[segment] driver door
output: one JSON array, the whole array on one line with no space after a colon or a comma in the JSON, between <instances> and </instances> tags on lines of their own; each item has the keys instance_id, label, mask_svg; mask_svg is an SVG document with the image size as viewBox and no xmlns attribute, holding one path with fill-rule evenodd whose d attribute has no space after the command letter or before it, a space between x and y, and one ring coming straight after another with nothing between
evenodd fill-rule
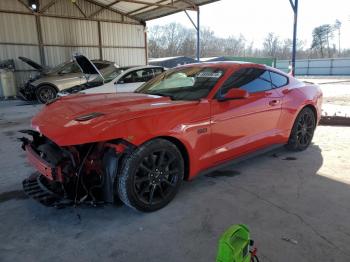
<instances>
[{"instance_id":1,"label":"driver door","mask_svg":"<svg viewBox=\"0 0 350 262\"><path fill-rule=\"evenodd\" d=\"M243 68L233 73L229 79L225 82L221 88L221 96L223 96L232 88L240 88L249 92L249 96L246 98L222 101L212 100L211 108L212 108L211 124L213 153L213 162L217 163L240 156L273 143L276 133L276 129L281 112L281 97L272 87L269 71L257 68Z\"/></svg>"}]
</instances>

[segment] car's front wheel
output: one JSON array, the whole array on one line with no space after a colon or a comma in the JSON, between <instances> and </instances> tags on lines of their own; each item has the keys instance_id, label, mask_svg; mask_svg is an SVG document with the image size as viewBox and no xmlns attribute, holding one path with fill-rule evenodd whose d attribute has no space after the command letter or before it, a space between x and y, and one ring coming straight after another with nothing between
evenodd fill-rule
<instances>
[{"instance_id":1,"label":"car's front wheel","mask_svg":"<svg viewBox=\"0 0 350 262\"><path fill-rule=\"evenodd\" d=\"M36 92L36 94L38 101L45 104L46 103L55 98L56 98L57 92L55 88L49 85L42 85L44 86L40 86Z\"/></svg>"},{"instance_id":2,"label":"car's front wheel","mask_svg":"<svg viewBox=\"0 0 350 262\"><path fill-rule=\"evenodd\" d=\"M120 199L127 205L138 210L146 212L155 211L167 205L175 196L182 182L184 174L184 162L181 154L177 147L172 143L164 139L154 139L142 145L138 148L128 157L124 161L122 169L120 173L117 177L117 188Z\"/></svg>"},{"instance_id":3,"label":"car's front wheel","mask_svg":"<svg viewBox=\"0 0 350 262\"><path fill-rule=\"evenodd\" d=\"M293 126L288 143L287 146L286 144L287 149L294 151L301 151L306 149L310 144L312 140L316 126L316 119L313 111L309 107L305 107L307 108L302 109L300 113L298 115Z\"/></svg>"}]
</instances>

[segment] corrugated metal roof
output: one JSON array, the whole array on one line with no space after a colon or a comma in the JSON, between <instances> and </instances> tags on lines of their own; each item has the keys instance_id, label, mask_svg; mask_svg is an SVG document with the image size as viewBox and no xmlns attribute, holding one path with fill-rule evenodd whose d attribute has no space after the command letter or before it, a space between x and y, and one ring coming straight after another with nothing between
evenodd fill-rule
<instances>
[{"instance_id":1,"label":"corrugated metal roof","mask_svg":"<svg viewBox=\"0 0 350 262\"><path fill-rule=\"evenodd\" d=\"M118 1L112 0L92 0L95 2L106 7L107 8L112 9L130 18L140 21L146 21L169 15L186 10L195 10L199 6L219 1L221 0L122 0Z\"/></svg>"},{"instance_id":2,"label":"corrugated metal roof","mask_svg":"<svg viewBox=\"0 0 350 262\"><path fill-rule=\"evenodd\" d=\"M38 14L44 16L49 16L70 17L87 19L91 18L105 20L107 12L107 19L133 23L138 23L162 17L186 10L197 10L199 6L209 4L221 0L84 0L74 1L44 0L40 0L40 10ZM0 10L16 11L29 14L33 13L27 5L26 1L4 0L0 0ZM15 3L15 5L9 5Z\"/></svg>"}]
</instances>

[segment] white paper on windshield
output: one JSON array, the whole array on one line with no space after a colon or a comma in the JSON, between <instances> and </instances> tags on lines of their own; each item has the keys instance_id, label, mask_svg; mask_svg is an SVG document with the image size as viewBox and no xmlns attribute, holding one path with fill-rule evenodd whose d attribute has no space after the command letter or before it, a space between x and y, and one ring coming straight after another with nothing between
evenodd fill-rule
<instances>
[{"instance_id":1,"label":"white paper on windshield","mask_svg":"<svg viewBox=\"0 0 350 262\"><path fill-rule=\"evenodd\" d=\"M222 74L222 72L201 72L195 77L211 78L220 78Z\"/></svg>"}]
</instances>

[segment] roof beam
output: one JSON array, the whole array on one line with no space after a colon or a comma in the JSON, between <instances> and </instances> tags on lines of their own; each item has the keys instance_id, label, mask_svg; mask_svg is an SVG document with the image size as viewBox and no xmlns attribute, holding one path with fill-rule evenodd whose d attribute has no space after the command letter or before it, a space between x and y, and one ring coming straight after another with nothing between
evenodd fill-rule
<instances>
[{"instance_id":1,"label":"roof beam","mask_svg":"<svg viewBox=\"0 0 350 262\"><path fill-rule=\"evenodd\" d=\"M115 1L107 5L105 6L107 7L102 7L96 11L92 13L88 16L89 18L93 17L104 10L118 3L119 2L121 1L118 0L116 1Z\"/></svg>"},{"instance_id":2,"label":"roof beam","mask_svg":"<svg viewBox=\"0 0 350 262\"><path fill-rule=\"evenodd\" d=\"M19 4L20 3L27 9L32 13L33 13L33 10L27 5L29 4L25 4L22 0L18 0Z\"/></svg>"},{"instance_id":3,"label":"roof beam","mask_svg":"<svg viewBox=\"0 0 350 262\"><path fill-rule=\"evenodd\" d=\"M78 4L77 2L74 2L74 5L85 18L88 16L85 14L85 13Z\"/></svg>"},{"instance_id":4,"label":"roof beam","mask_svg":"<svg viewBox=\"0 0 350 262\"><path fill-rule=\"evenodd\" d=\"M157 3L158 2L154 3L151 3L143 1L135 0L121 0L121 2L125 2L139 4L145 5L149 7L154 7L152 6L158 7L174 9L180 9L178 8L177 7L173 5Z\"/></svg>"},{"instance_id":5,"label":"roof beam","mask_svg":"<svg viewBox=\"0 0 350 262\"><path fill-rule=\"evenodd\" d=\"M128 13L127 12L128 15L133 14L146 9L150 7L151 6L144 6L146 7L142 7L140 8L135 10ZM165 2L169 0L162 0L157 2L156 3L156 4L160 4Z\"/></svg>"},{"instance_id":6,"label":"roof beam","mask_svg":"<svg viewBox=\"0 0 350 262\"><path fill-rule=\"evenodd\" d=\"M43 13L49 8L55 4L56 4L58 0L53 0L51 1L40 9L39 12L39 13Z\"/></svg>"},{"instance_id":7,"label":"roof beam","mask_svg":"<svg viewBox=\"0 0 350 262\"><path fill-rule=\"evenodd\" d=\"M191 0L182 0L180 1L186 3L190 5L196 10L198 9L198 6Z\"/></svg>"},{"instance_id":8,"label":"roof beam","mask_svg":"<svg viewBox=\"0 0 350 262\"><path fill-rule=\"evenodd\" d=\"M135 20L139 21L140 20L135 17L128 15L125 13L121 11L114 9L110 7L107 6L109 5L102 4L94 0L85 0L85 1L98 6L119 14L122 15L123 18L124 16L129 18Z\"/></svg>"},{"instance_id":9,"label":"roof beam","mask_svg":"<svg viewBox=\"0 0 350 262\"><path fill-rule=\"evenodd\" d=\"M198 10L198 6L194 7L196 8L189 8L191 7L183 8L177 8L175 12L172 13L174 13L181 12L179 11L189 10L194 11ZM138 13L137 16L139 16L149 12L151 12L162 9L162 7L156 7L156 8L149 10L148 10L144 12ZM169 15L167 14L163 15L161 15L157 17L151 18L154 19L158 18ZM179 2L183 2L185 0L180 0L172 2L175 4Z\"/></svg>"}]
</instances>

